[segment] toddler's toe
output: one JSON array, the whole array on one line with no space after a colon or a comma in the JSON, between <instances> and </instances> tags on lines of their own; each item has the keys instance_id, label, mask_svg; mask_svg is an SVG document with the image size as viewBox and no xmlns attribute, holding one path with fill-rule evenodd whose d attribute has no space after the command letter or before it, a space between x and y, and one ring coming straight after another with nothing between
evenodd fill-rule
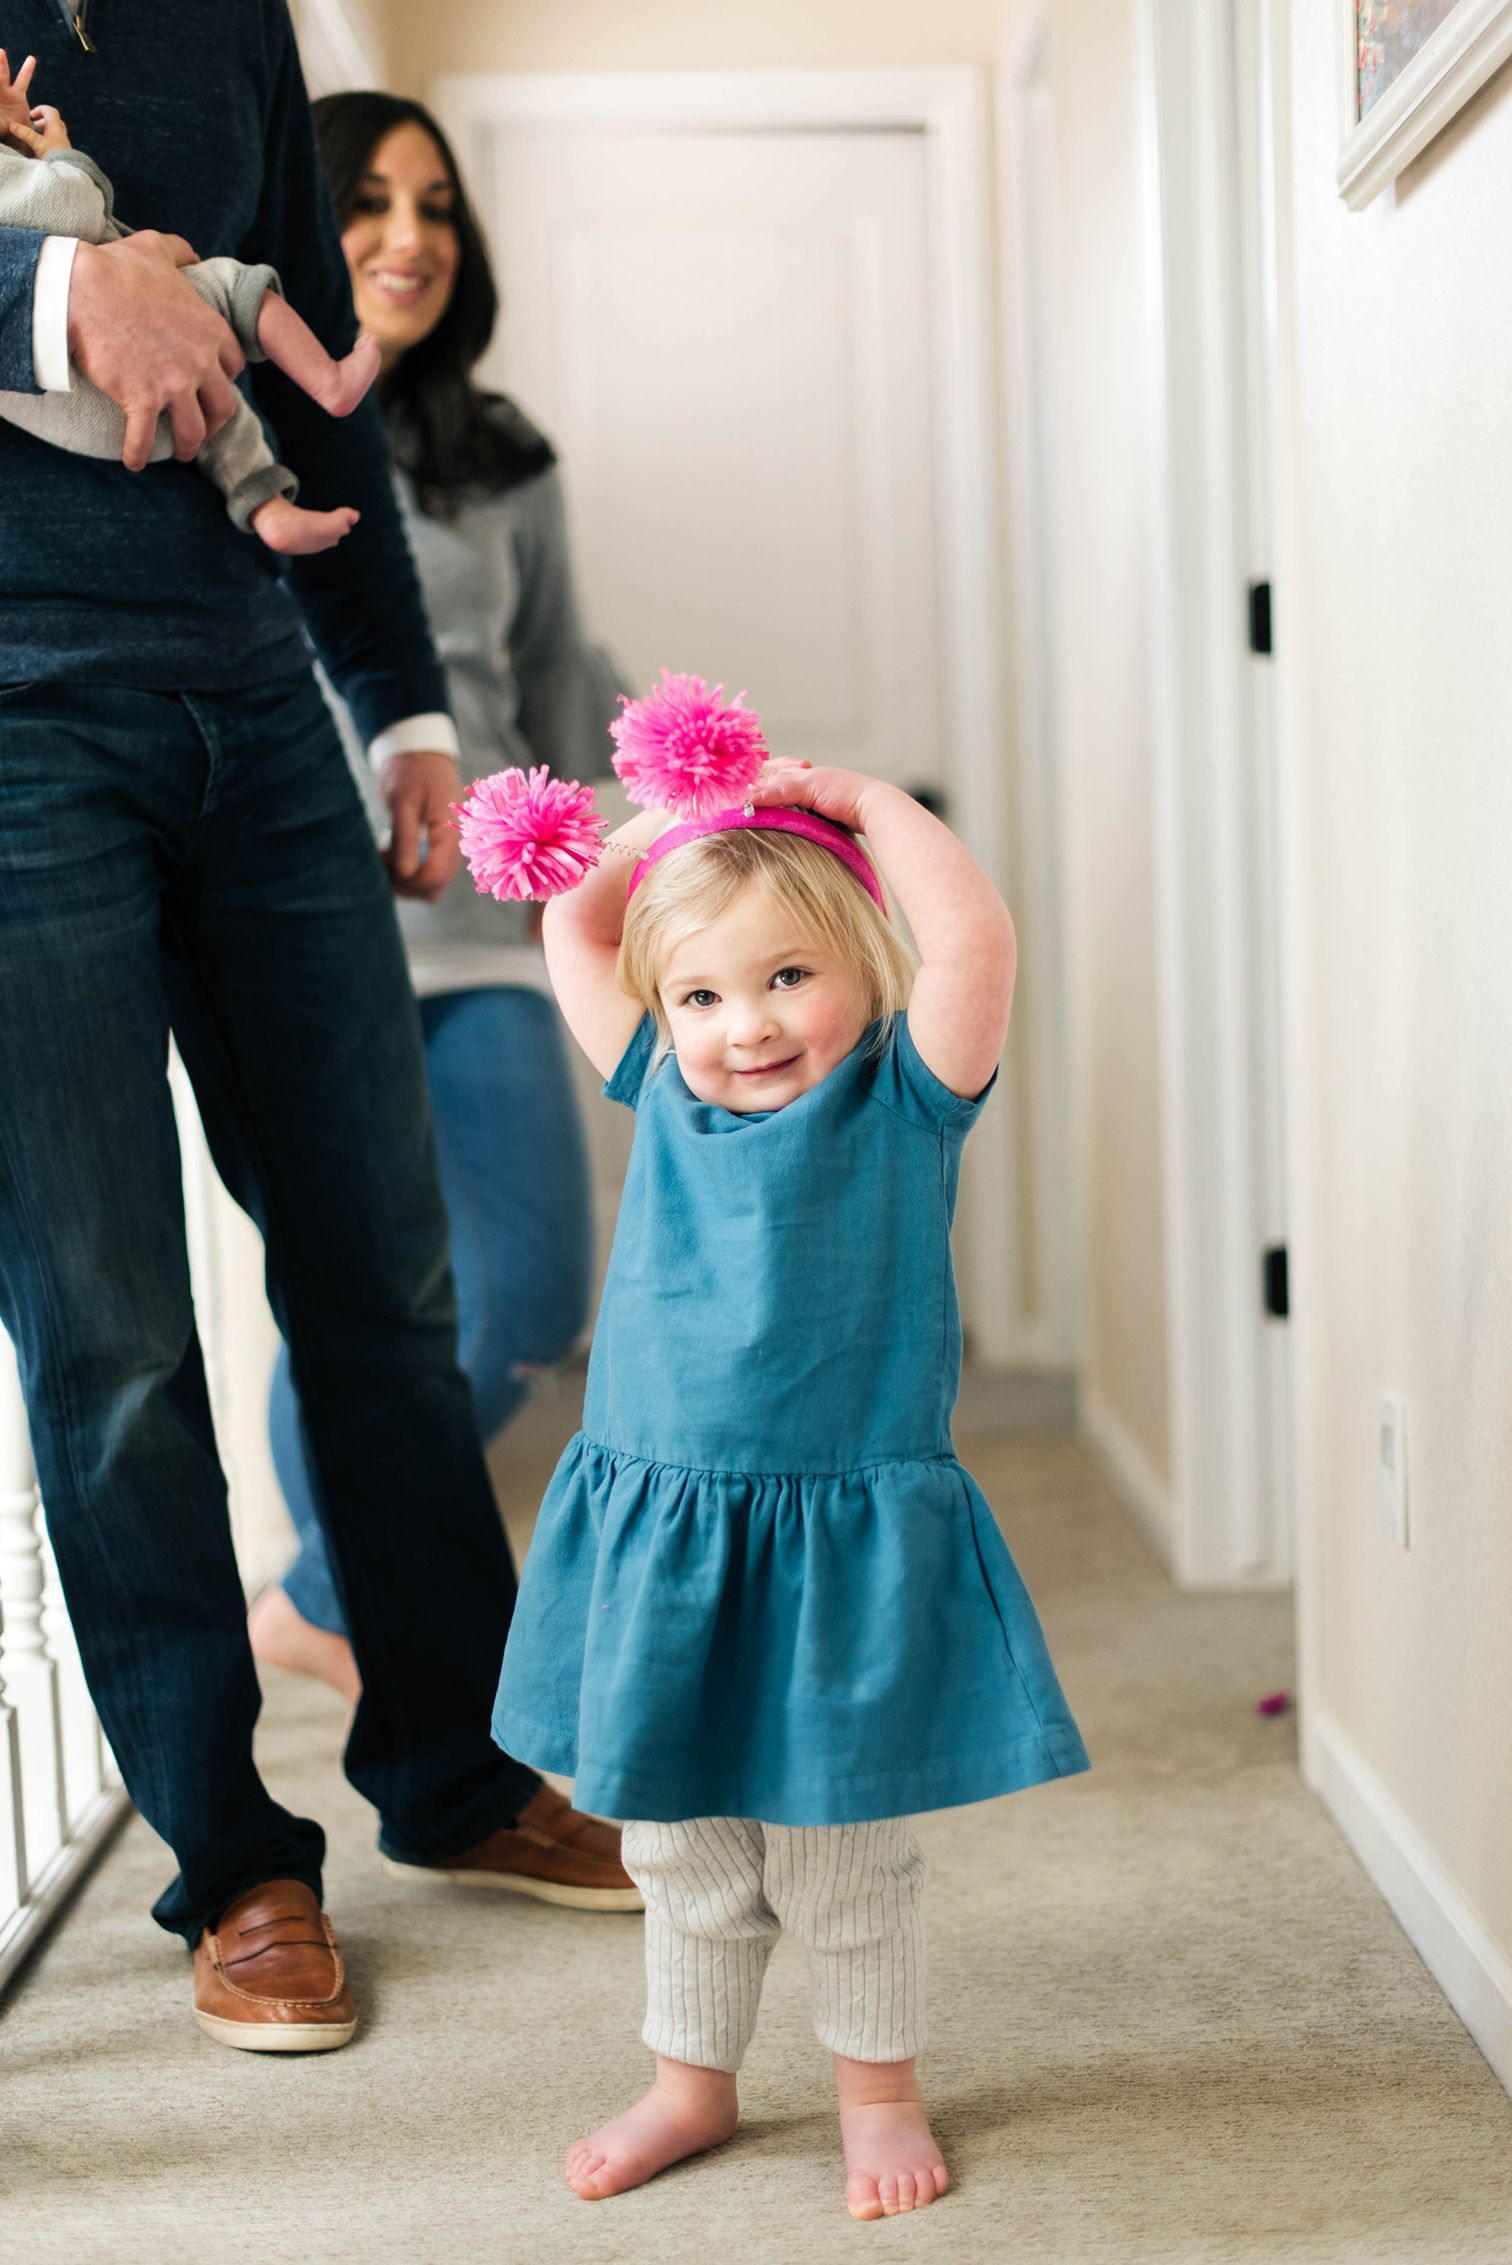
<instances>
[{"instance_id":1,"label":"toddler's toe","mask_svg":"<svg viewBox=\"0 0 1512 2265\"><path fill-rule=\"evenodd\" d=\"M849 2213L855 2220L868 2221L880 2218L884 2213L877 2182L870 2174L859 2172L851 2174L847 2182L846 2196Z\"/></svg>"},{"instance_id":2,"label":"toddler's toe","mask_svg":"<svg viewBox=\"0 0 1512 2265\"><path fill-rule=\"evenodd\" d=\"M564 2166L567 2180L580 2195L593 2196L596 2192L595 2180L606 2160L603 2151L585 2140L576 2143L568 2152Z\"/></svg>"}]
</instances>

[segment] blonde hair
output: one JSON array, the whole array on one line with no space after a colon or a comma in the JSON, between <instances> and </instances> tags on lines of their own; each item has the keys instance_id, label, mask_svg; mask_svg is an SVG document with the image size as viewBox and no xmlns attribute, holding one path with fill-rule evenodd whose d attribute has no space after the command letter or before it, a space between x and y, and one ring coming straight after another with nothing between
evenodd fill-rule
<instances>
[{"instance_id":1,"label":"blonde hair","mask_svg":"<svg viewBox=\"0 0 1512 2265\"><path fill-rule=\"evenodd\" d=\"M679 847L651 866L626 906L617 970L620 989L654 1015L658 1030L657 1061L672 1047L671 1029L660 994L660 975L673 949L721 918L744 891L756 885L793 921L801 938L832 952L850 968L868 1000L867 1023L894 1016L907 1006L916 965L896 932L857 879L830 850L802 836L777 830L748 829L707 835Z\"/></svg>"}]
</instances>

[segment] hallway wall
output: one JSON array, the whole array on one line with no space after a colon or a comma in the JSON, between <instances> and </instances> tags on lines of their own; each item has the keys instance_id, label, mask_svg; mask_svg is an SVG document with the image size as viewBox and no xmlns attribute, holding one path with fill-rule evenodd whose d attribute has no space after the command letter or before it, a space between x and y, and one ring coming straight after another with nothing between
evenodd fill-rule
<instances>
[{"instance_id":1,"label":"hallway wall","mask_svg":"<svg viewBox=\"0 0 1512 2265\"><path fill-rule=\"evenodd\" d=\"M1057 447L1052 476L1057 532L1058 693L1066 806L1073 1075L1082 1266L1082 1396L1088 1422L1158 1535L1170 1476L1159 1036L1157 1024L1150 580L1152 558L1147 244L1142 205L1140 112L1134 0L1050 0L1048 12L1056 147L1053 342Z\"/></svg>"},{"instance_id":2,"label":"hallway wall","mask_svg":"<svg viewBox=\"0 0 1512 2265\"><path fill-rule=\"evenodd\" d=\"M430 81L447 72L494 70L624 69L948 63L991 59L998 33L1004 0L944 0L925 10L914 0L763 0L758 8L746 0L447 0L447 5L421 12L401 0L386 0L385 22L391 81L396 90L422 98Z\"/></svg>"},{"instance_id":3,"label":"hallway wall","mask_svg":"<svg viewBox=\"0 0 1512 2265\"><path fill-rule=\"evenodd\" d=\"M1411 1831L1506 1959L1512 1954L1512 1660L1505 1606L1511 1588L1512 1366L1512 787L1507 718L1512 709L1512 403L1512 303L1501 281L1512 180L1512 75L1503 70L1375 206L1352 216L1334 186L1338 135L1333 0L1291 0L1289 39L1277 43L1281 120L1283 370L1294 540L1277 647L1291 686L1291 791L1295 816L1297 1306L1302 1360L1309 1769L1336 1804L1357 1798L1405 1848ZM1406 1396L1410 1548L1402 1552L1380 1530L1377 1429L1383 1387ZM1512 2069L1512 1998L1501 2011L1504 2080Z\"/></svg>"}]
</instances>

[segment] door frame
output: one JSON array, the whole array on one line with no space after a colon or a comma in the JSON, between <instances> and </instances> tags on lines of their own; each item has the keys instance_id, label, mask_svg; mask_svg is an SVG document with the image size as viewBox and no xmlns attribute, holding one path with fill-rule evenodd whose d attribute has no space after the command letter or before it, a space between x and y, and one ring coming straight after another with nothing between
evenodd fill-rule
<instances>
[{"instance_id":1,"label":"door frame","mask_svg":"<svg viewBox=\"0 0 1512 2265\"><path fill-rule=\"evenodd\" d=\"M1059 643L1055 538L1056 389L1053 378L1053 179L1043 178L1035 109L1049 100L1050 0L1030 0L1017 19L1011 44L998 67L997 129L1000 152L1000 259L1007 480L1006 514L1018 846L1015 912L1031 973L1027 1040L1028 1090L1023 1121L1031 1175L1036 1291L1033 1316L1024 1323L1024 1353L1030 1365L1073 1371L1080 1363L1081 1257L1076 1197L1082 1181L1073 1095L1069 891L1066 861L1064 753L1059 730Z\"/></svg>"},{"instance_id":2,"label":"door frame","mask_svg":"<svg viewBox=\"0 0 1512 2265\"><path fill-rule=\"evenodd\" d=\"M984 69L966 66L484 73L445 75L431 83L428 97L472 178L487 189L491 135L500 127L570 130L903 131L923 136L932 328L931 381L937 505L938 626L946 784L954 827L1006 895L1010 866L1008 765L1002 655L1003 617L989 90ZM970 1147L963 1177L963 1312L975 1357L997 1367L1034 1357L1017 1287L1023 1278L1013 1095L1005 1091L989 1109Z\"/></svg>"},{"instance_id":3,"label":"door frame","mask_svg":"<svg viewBox=\"0 0 1512 2265\"><path fill-rule=\"evenodd\" d=\"M1177 1578L1192 1586L1278 1586L1292 1577L1290 1337L1261 1306L1261 1250L1286 1236L1286 1136L1280 770L1273 681L1248 650L1247 582L1270 576L1274 469L1273 305L1264 0L1139 0L1136 9L1146 257L1157 935L1171 1403L1171 1554Z\"/></svg>"}]
</instances>

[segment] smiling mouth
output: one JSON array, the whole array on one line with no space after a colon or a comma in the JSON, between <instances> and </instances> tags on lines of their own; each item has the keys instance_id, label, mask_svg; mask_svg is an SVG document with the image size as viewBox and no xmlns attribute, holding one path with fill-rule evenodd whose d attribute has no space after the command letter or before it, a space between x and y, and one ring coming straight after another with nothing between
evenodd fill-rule
<instances>
[{"instance_id":1,"label":"smiling mouth","mask_svg":"<svg viewBox=\"0 0 1512 2265\"><path fill-rule=\"evenodd\" d=\"M747 1069L737 1069L734 1074L743 1078L759 1078L774 1075L793 1066L800 1057L794 1056L779 1061L760 1065Z\"/></svg>"},{"instance_id":2,"label":"smiling mouth","mask_svg":"<svg viewBox=\"0 0 1512 2265\"><path fill-rule=\"evenodd\" d=\"M390 271L370 271L370 280L374 287L390 296L412 298L420 296L429 288L432 279L427 275L408 275Z\"/></svg>"}]
</instances>

